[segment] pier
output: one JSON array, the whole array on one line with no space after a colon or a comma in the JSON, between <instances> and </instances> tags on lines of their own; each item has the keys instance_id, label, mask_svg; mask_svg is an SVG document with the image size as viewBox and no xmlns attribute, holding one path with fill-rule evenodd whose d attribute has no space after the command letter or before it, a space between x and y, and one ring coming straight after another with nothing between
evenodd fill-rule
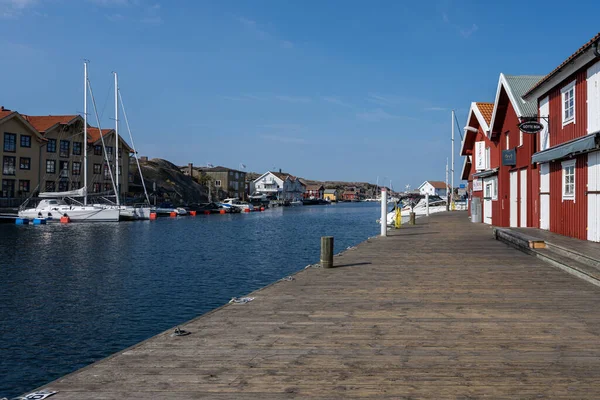
<instances>
[{"instance_id":1,"label":"pier","mask_svg":"<svg viewBox=\"0 0 600 400\"><path fill-rule=\"evenodd\" d=\"M190 335L172 336L174 328L42 387L58 391L51 399L118 399L122 398L171 399L390 398L567 398L600 398L600 351L596 343L600 335L599 288L496 240L489 225L470 223L466 212L447 212L416 220L418 224L387 232L389 236L373 238L334 257L334 268L306 268L293 276L247 295L254 300L243 304L229 304L179 326Z\"/></svg>"}]
</instances>

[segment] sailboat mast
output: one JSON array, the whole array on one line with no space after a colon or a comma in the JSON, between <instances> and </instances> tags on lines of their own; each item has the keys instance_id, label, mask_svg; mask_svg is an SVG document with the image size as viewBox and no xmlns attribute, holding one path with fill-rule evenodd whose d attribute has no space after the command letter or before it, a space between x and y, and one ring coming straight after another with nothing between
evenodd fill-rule
<instances>
[{"instance_id":1,"label":"sailboat mast","mask_svg":"<svg viewBox=\"0 0 600 400\"><path fill-rule=\"evenodd\" d=\"M114 72L114 76L115 96L115 150L115 173L116 181L115 186L116 192L115 190L116 202L117 206L121 205L120 204L120 193L119 182L119 134L118 129L119 125L118 112L118 81L117 72Z\"/></svg>"},{"instance_id":2,"label":"sailboat mast","mask_svg":"<svg viewBox=\"0 0 600 400\"><path fill-rule=\"evenodd\" d=\"M452 112L452 134L451 139L452 143L451 152L452 150L451 161L451 191L452 189L451 196L451 203L453 206L454 202L454 159L455 155L454 146L454 129L455 113L453 109Z\"/></svg>"},{"instance_id":3,"label":"sailboat mast","mask_svg":"<svg viewBox=\"0 0 600 400\"><path fill-rule=\"evenodd\" d=\"M87 83L88 79L87 66L87 59L84 62L84 125L83 144L84 154L83 158L84 168L84 205L87 205L87 169L88 165L87 160Z\"/></svg>"}]
</instances>

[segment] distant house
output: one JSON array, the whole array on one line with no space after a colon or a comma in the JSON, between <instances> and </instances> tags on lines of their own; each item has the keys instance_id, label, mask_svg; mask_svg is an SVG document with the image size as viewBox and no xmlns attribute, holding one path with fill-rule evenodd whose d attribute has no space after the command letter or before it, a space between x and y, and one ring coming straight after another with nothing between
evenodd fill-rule
<instances>
[{"instance_id":1,"label":"distant house","mask_svg":"<svg viewBox=\"0 0 600 400\"><path fill-rule=\"evenodd\" d=\"M426 181L421 185L420 185L418 189L420 194L424 195L427 194L432 195L436 195L445 198L448 192L448 187L445 182L439 181Z\"/></svg>"},{"instance_id":2,"label":"distant house","mask_svg":"<svg viewBox=\"0 0 600 400\"><path fill-rule=\"evenodd\" d=\"M323 198L332 202L336 202L339 200L338 197L339 193L337 189L325 189L324 191Z\"/></svg>"},{"instance_id":3,"label":"distant house","mask_svg":"<svg viewBox=\"0 0 600 400\"><path fill-rule=\"evenodd\" d=\"M317 184L309 184L311 185L306 185L306 191L304 194L304 198L307 199L323 199L325 190L323 185Z\"/></svg>"},{"instance_id":4,"label":"distant house","mask_svg":"<svg viewBox=\"0 0 600 400\"><path fill-rule=\"evenodd\" d=\"M264 194L274 196L279 200L288 201L296 201L302 199L306 190L306 185L298 178L290 174L282 172L273 172L269 171L255 179L251 185L251 194Z\"/></svg>"},{"instance_id":5,"label":"distant house","mask_svg":"<svg viewBox=\"0 0 600 400\"><path fill-rule=\"evenodd\" d=\"M245 172L221 166L211 167L194 167L191 163L185 167L181 167L181 171L186 175L190 175L194 178L198 179L204 176L208 176L209 189L213 189L215 193L217 193L216 197L221 197L226 196L232 198L237 198L244 199L246 190L245 182L246 176Z\"/></svg>"},{"instance_id":6,"label":"distant house","mask_svg":"<svg viewBox=\"0 0 600 400\"><path fill-rule=\"evenodd\" d=\"M360 194L358 190L354 187L348 187L350 188L346 188L342 194L342 200L345 201L359 201L360 199Z\"/></svg>"}]
</instances>

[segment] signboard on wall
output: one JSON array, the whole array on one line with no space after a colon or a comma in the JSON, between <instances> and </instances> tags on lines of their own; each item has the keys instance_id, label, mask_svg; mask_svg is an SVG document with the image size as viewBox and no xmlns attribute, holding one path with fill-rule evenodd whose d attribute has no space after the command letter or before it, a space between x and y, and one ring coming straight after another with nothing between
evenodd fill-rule
<instances>
[{"instance_id":1,"label":"signboard on wall","mask_svg":"<svg viewBox=\"0 0 600 400\"><path fill-rule=\"evenodd\" d=\"M481 170L485 170L486 168L486 155L485 142L483 141L477 141L479 142L475 142L475 169L479 171Z\"/></svg>"},{"instance_id":2,"label":"signboard on wall","mask_svg":"<svg viewBox=\"0 0 600 400\"><path fill-rule=\"evenodd\" d=\"M502 153L502 165L505 166L515 166L516 164L516 150L514 149L510 149L508 150L503 150Z\"/></svg>"},{"instance_id":3,"label":"signboard on wall","mask_svg":"<svg viewBox=\"0 0 600 400\"><path fill-rule=\"evenodd\" d=\"M482 191L483 189L483 183L481 179L474 179L473 182L473 192L478 191Z\"/></svg>"}]
</instances>

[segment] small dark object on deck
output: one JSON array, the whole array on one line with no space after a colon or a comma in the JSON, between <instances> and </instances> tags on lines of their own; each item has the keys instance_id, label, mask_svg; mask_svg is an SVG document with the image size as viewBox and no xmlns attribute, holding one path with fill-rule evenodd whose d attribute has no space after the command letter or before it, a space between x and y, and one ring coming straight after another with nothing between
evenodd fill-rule
<instances>
[{"instance_id":1,"label":"small dark object on deck","mask_svg":"<svg viewBox=\"0 0 600 400\"><path fill-rule=\"evenodd\" d=\"M183 330L182 330L178 327L176 327L174 332L170 335L171 337L186 336L191 334L191 332Z\"/></svg>"},{"instance_id":2,"label":"small dark object on deck","mask_svg":"<svg viewBox=\"0 0 600 400\"><path fill-rule=\"evenodd\" d=\"M334 238L331 236L321 237L321 252L320 263L323 268L333 268L333 256Z\"/></svg>"}]
</instances>

